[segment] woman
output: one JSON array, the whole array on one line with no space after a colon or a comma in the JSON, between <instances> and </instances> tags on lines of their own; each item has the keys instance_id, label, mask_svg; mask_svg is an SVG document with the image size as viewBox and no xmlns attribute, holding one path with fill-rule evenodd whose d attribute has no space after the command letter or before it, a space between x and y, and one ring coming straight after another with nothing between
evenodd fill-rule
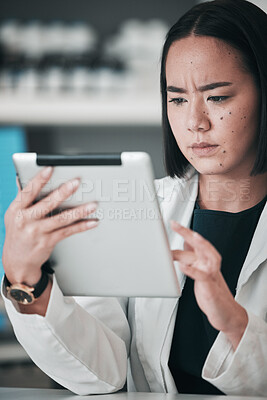
<instances>
[{"instance_id":1,"label":"woman","mask_svg":"<svg viewBox=\"0 0 267 400\"><path fill-rule=\"evenodd\" d=\"M79 182L72 182L61 187L58 193L50 196L50 201L33 202L41 188L51 177L52 171L48 167L32 181L33 191L20 191L6 214L6 239L3 254L3 262L7 278L3 290L7 310L17 336L35 363L60 384L78 394L101 393L116 391L123 387L127 377L128 391L138 391L250 395L267 395L266 370L267 366L266 281L267 277L266 230L267 161L266 156L266 97L267 87L266 34L267 18L265 13L245 0L214 0L194 7L172 27L167 36L163 51L161 78L166 165L169 176L158 182L158 194L171 245L174 260L179 261L177 273L183 291L180 299L128 299L64 298L55 279L50 278L44 290L33 305L21 305L7 298L6 286L19 282L32 285L40 280L41 266L48 258L55 244L64 237L90 228L83 222L72 223L79 219L79 212L90 214L95 207L91 204L81 207L67 218L40 216L55 208L76 189Z\"/></svg>"}]
</instances>

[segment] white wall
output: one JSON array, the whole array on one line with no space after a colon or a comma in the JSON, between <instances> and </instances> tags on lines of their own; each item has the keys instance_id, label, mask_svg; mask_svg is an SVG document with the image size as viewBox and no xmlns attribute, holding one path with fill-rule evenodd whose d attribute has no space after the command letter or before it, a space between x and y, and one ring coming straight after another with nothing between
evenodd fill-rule
<instances>
[{"instance_id":1,"label":"white wall","mask_svg":"<svg viewBox=\"0 0 267 400\"><path fill-rule=\"evenodd\" d=\"M252 2L261 8L267 13L267 0L253 0L250 2Z\"/></svg>"},{"instance_id":2,"label":"white wall","mask_svg":"<svg viewBox=\"0 0 267 400\"><path fill-rule=\"evenodd\" d=\"M253 3L264 10L267 14L267 0L248 0L252 3ZM200 3L208 0L198 0L198 3Z\"/></svg>"}]
</instances>

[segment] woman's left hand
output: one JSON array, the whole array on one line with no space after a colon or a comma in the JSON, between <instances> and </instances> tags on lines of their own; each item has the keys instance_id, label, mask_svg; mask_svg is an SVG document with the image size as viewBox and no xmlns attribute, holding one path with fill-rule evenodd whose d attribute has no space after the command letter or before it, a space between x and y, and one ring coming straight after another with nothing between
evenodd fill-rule
<instances>
[{"instance_id":1,"label":"woman's left hand","mask_svg":"<svg viewBox=\"0 0 267 400\"><path fill-rule=\"evenodd\" d=\"M236 302L225 281L220 271L221 265L221 256L210 242L205 239L199 234L189 229L182 226L175 221L171 221L171 225L172 229L184 238L184 250L172 250L174 260L179 262L179 266L182 272L189 277L194 280L194 289L197 302L200 308L206 315L209 321L214 328L225 333L231 342L234 349L235 350L239 343L246 328L248 321L248 317L245 309Z\"/></svg>"}]
</instances>

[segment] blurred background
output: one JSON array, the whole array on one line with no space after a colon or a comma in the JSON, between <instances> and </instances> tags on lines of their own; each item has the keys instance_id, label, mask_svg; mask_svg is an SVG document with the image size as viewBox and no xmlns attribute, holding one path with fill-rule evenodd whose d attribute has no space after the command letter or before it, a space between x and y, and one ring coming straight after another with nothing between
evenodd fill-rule
<instances>
[{"instance_id":1,"label":"blurred background","mask_svg":"<svg viewBox=\"0 0 267 400\"><path fill-rule=\"evenodd\" d=\"M11 159L12 152L33 151L44 153L59 153L141 151L147 151L151 156L157 179L164 176L161 129L161 115L159 81L159 74L161 50L167 31L180 16L199 1L195 0L52 0L23 0L1 0L0 13L0 252L2 253L5 232L3 220L6 209L16 194L15 173ZM59 387L33 364L15 338L0 298L0 386L35 387ZM253 1L267 12L267 0ZM3 268L0 261L0 279L3 275Z\"/></svg>"}]
</instances>

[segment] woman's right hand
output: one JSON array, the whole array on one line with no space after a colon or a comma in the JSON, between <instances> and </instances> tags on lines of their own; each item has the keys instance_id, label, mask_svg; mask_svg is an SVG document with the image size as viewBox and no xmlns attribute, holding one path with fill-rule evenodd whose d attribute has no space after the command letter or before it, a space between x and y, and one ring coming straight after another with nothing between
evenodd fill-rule
<instances>
[{"instance_id":1,"label":"woman's right hand","mask_svg":"<svg viewBox=\"0 0 267 400\"><path fill-rule=\"evenodd\" d=\"M28 285L32 285L37 283L41 276L41 266L49 257L56 244L63 239L73 234L88 230L98 225L98 220L84 220L87 216L96 210L97 204L92 202L62 212L52 216L47 216L50 212L58 208L62 202L72 195L77 189L79 185L79 179L75 179L64 184L44 198L34 204L34 202L42 189L51 177L53 169L50 167L46 167L31 180L23 190L19 189L17 196L8 209L5 215L5 220L6 234L2 257L4 269L8 280L12 283L24 283Z\"/></svg>"}]
</instances>

